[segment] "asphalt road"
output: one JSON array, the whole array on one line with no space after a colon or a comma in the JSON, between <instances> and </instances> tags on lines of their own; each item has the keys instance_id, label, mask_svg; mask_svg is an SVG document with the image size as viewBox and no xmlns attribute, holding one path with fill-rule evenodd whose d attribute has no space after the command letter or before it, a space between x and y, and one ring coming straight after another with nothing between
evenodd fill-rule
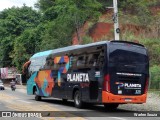
<instances>
[{"instance_id":1,"label":"asphalt road","mask_svg":"<svg viewBox=\"0 0 160 120\"><path fill-rule=\"evenodd\" d=\"M34 120L38 119L49 120L47 119L52 120L57 119L55 120L67 119L76 120L74 119L82 120L84 119L95 120L99 119L104 120L108 119L109 120L129 120L127 119L134 120L140 120L138 119L144 120L142 119L148 120L152 119L156 120L160 120L160 117L133 117L137 111L138 110L132 110L132 106L128 105L120 105L116 111L114 112L106 111L102 105L95 105L97 106L88 105L83 109L79 109L75 108L73 102L69 101L65 103L58 99L48 98L42 98L42 101L35 101L33 95L27 95L25 89L16 89L16 91L11 91L10 87L5 89L7 90L1 91L0 92L0 111L12 111L21 113L26 111L29 112L25 114L29 115L31 111L36 112L40 112L43 117L39 117L39 116L35 118L31 117L29 119ZM17 120L17 118L21 120L22 119L27 119L29 118L15 117L14 115L14 118L3 118L3 120L6 119L13 119ZM151 113L150 111L147 112Z\"/></svg>"}]
</instances>

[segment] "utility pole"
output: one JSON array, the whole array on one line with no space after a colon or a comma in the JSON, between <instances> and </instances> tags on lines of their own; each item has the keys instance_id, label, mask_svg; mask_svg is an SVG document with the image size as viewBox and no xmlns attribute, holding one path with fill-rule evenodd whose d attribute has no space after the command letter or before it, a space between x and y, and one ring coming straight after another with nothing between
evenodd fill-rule
<instances>
[{"instance_id":1,"label":"utility pole","mask_svg":"<svg viewBox=\"0 0 160 120\"><path fill-rule=\"evenodd\" d=\"M114 26L114 34L115 40L119 40L119 36L120 32L118 20L118 9L117 0L113 0L113 7L106 7L109 8L113 8L114 10L113 18Z\"/></svg>"},{"instance_id":2,"label":"utility pole","mask_svg":"<svg viewBox=\"0 0 160 120\"><path fill-rule=\"evenodd\" d=\"M118 9L117 0L113 0L114 16L113 14L114 28L114 30L115 40L119 40L119 34L120 32L118 20Z\"/></svg>"}]
</instances>

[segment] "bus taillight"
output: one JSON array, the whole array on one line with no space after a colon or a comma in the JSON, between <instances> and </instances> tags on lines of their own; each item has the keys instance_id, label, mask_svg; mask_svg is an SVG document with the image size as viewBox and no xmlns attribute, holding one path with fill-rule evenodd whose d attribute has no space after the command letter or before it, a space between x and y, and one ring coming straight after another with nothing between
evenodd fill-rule
<instances>
[{"instance_id":1,"label":"bus taillight","mask_svg":"<svg viewBox=\"0 0 160 120\"><path fill-rule=\"evenodd\" d=\"M149 78L147 76L146 80L144 93L147 93L148 88L149 84Z\"/></svg>"},{"instance_id":2,"label":"bus taillight","mask_svg":"<svg viewBox=\"0 0 160 120\"><path fill-rule=\"evenodd\" d=\"M108 74L106 75L105 75L104 79L103 90L106 91L110 92L110 75Z\"/></svg>"}]
</instances>

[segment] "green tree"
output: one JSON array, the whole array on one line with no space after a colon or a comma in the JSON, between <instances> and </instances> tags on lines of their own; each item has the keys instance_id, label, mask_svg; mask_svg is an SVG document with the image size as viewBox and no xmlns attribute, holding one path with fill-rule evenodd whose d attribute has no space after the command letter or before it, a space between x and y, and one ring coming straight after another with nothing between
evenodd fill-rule
<instances>
[{"instance_id":1,"label":"green tree","mask_svg":"<svg viewBox=\"0 0 160 120\"><path fill-rule=\"evenodd\" d=\"M65 23L61 23L60 21L55 21L51 22L48 22L46 26L46 30L45 30L43 35L42 37L42 41L40 45L40 49L41 51L51 49L55 49L57 48L66 46L71 45L72 33L72 29L69 29L70 25L69 27L68 24L64 22Z\"/></svg>"},{"instance_id":2,"label":"green tree","mask_svg":"<svg viewBox=\"0 0 160 120\"><path fill-rule=\"evenodd\" d=\"M44 12L49 8L53 7L55 4L55 0L37 0L39 1L35 4L35 8L36 7L43 12Z\"/></svg>"},{"instance_id":3,"label":"green tree","mask_svg":"<svg viewBox=\"0 0 160 120\"><path fill-rule=\"evenodd\" d=\"M39 51L40 51L39 45L41 42L41 37L43 33L44 27L45 26L40 25L36 28L30 29L26 29L20 36L15 39L14 43L14 47L13 51L10 55L11 58L13 58L12 63L15 64L19 71L20 70L22 69L22 65L27 61L28 61L31 56L35 53Z\"/></svg>"},{"instance_id":4,"label":"green tree","mask_svg":"<svg viewBox=\"0 0 160 120\"><path fill-rule=\"evenodd\" d=\"M19 8L13 7L9 9L6 9L1 12L0 13L0 40L1 38L0 45L0 54L1 66L8 66L12 65L12 59L10 56L10 55L13 50L14 43L15 39L23 33L26 29L30 29L36 27L40 22L41 14L31 8L24 5L23 7Z\"/></svg>"},{"instance_id":5,"label":"green tree","mask_svg":"<svg viewBox=\"0 0 160 120\"><path fill-rule=\"evenodd\" d=\"M72 26L73 32L74 30L77 34L78 40L81 41L80 33L80 29L85 22L85 21L90 20L97 20L101 13L100 12L102 5L98 2L95 0L75 0L67 0L69 1L63 0L57 0L55 3L55 9L57 12L59 16L58 19L63 22L63 21L66 22Z\"/></svg>"},{"instance_id":6,"label":"green tree","mask_svg":"<svg viewBox=\"0 0 160 120\"><path fill-rule=\"evenodd\" d=\"M85 22L85 21L93 19L94 20L98 20L97 18L99 17L101 8L102 6L100 3L95 0L83 0L85 1L77 0L78 1L72 0L55 0L54 3L54 4L51 8L50 5L44 4L45 8L49 8L41 11L44 11L44 14L43 19L47 20L49 17L50 23L48 20L48 27L43 38L41 45L42 50L51 49L71 45L72 36L74 32L76 32L80 42L81 40L80 33L80 29L83 25ZM43 0L42 1L40 0L38 4L41 6ZM50 14L52 13L53 16L50 20ZM52 0L50 1L54 2Z\"/></svg>"}]
</instances>

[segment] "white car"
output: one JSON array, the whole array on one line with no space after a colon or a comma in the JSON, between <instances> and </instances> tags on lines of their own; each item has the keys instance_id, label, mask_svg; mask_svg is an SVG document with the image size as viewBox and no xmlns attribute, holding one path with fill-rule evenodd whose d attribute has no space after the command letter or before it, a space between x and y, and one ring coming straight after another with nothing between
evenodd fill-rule
<instances>
[{"instance_id":1,"label":"white car","mask_svg":"<svg viewBox=\"0 0 160 120\"><path fill-rule=\"evenodd\" d=\"M5 90L2 80L0 80L0 90Z\"/></svg>"}]
</instances>

